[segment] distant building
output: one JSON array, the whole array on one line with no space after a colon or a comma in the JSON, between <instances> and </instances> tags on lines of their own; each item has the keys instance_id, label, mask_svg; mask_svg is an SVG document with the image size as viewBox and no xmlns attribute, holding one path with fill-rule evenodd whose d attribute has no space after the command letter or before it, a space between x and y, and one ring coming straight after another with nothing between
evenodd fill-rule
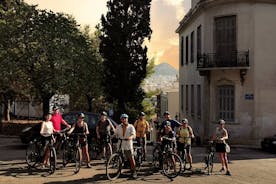
<instances>
[{"instance_id":1,"label":"distant building","mask_svg":"<svg viewBox=\"0 0 276 184\"><path fill-rule=\"evenodd\" d=\"M276 73L276 31L276 26L275 22L276 12L276 1L268 0L192 0L192 6L189 12L185 15L176 31L179 35L179 63L180 115L182 117L187 117L190 121L196 133L205 139L209 138L213 132L215 126L218 119L222 118L226 120L229 131L230 141L234 143L259 144L259 140L265 136L276 134L276 105L275 101L276 85L275 79Z\"/></svg>"},{"instance_id":2,"label":"distant building","mask_svg":"<svg viewBox=\"0 0 276 184\"><path fill-rule=\"evenodd\" d=\"M173 89L175 90L167 91L162 91L157 97L157 101L159 111L158 112L158 117L163 117L163 113L166 111L169 111L171 115L171 118L175 119L175 117L179 118L179 93L178 89Z\"/></svg>"}]
</instances>

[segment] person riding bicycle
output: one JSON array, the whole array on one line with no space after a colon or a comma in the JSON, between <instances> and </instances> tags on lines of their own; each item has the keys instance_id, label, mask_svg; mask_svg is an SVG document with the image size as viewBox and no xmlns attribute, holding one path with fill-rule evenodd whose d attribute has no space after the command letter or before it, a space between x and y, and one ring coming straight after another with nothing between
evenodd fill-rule
<instances>
[{"instance_id":1,"label":"person riding bicycle","mask_svg":"<svg viewBox=\"0 0 276 184\"><path fill-rule=\"evenodd\" d=\"M187 158L190 165L190 170L192 167L192 163L191 146L191 139L194 138L194 135L192 127L188 125L188 121L185 117L185 119L182 119L181 123L182 123L180 127L177 130L177 134L176 132L177 138L177 148L178 152L180 152L184 151L185 148L187 152Z\"/></svg>"},{"instance_id":2,"label":"person riding bicycle","mask_svg":"<svg viewBox=\"0 0 276 184\"><path fill-rule=\"evenodd\" d=\"M78 114L78 119L77 121L68 132L69 136L72 133L77 133L84 134L79 137L79 142L81 146L82 150L82 154L83 152L86 158L87 168L91 168L90 161L90 159L88 151L88 147L87 136L89 133L88 126L86 122L84 122L85 115L83 113L79 113L81 114Z\"/></svg>"},{"instance_id":3,"label":"person riding bicycle","mask_svg":"<svg viewBox=\"0 0 276 184\"><path fill-rule=\"evenodd\" d=\"M99 144L102 148L102 156L105 157L106 157L106 153L105 146L108 142L109 144L111 140L110 138L111 134L115 132L115 129L113 125L109 119L107 119L107 114L104 110L101 114L100 119L97 124L96 129L97 138L99 142Z\"/></svg>"},{"instance_id":4,"label":"person riding bicycle","mask_svg":"<svg viewBox=\"0 0 276 184\"><path fill-rule=\"evenodd\" d=\"M146 136L149 131L149 124L145 119L145 114L144 112L140 112L139 115L139 119L135 121L134 126L136 130L136 134L137 146L143 146L144 162L146 159ZM142 145L140 145L140 144L142 140Z\"/></svg>"},{"instance_id":5,"label":"person riding bicycle","mask_svg":"<svg viewBox=\"0 0 276 184\"><path fill-rule=\"evenodd\" d=\"M132 175L133 178L137 178L136 167L135 159L134 158L133 139L135 139L136 135L136 132L134 126L128 122L128 115L126 114L122 114L120 117L120 119L122 123L116 128L115 133L116 137L121 141L121 149L123 150L124 154L126 157L130 162L130 167Z\"/></svg>"},{"instance_id":6,"label":"person riding bicycle","mask_svg":"<svg viewBox=\"0 0 276 184\"><path fill-rule=\"evenodd\" d=\"M53 126L51 119L52 118L51 113L49 113L45 115L45 121L42 122L40 133L42 140L42 144L44 148L44 154L43 163L42 167L44 167L48 166L49 156L50 158L50 151L48 147L47 149L47 146L50 142L53 137L52 138L54 132L56 132L56 131Z\"/></svg>"}]
</instances>

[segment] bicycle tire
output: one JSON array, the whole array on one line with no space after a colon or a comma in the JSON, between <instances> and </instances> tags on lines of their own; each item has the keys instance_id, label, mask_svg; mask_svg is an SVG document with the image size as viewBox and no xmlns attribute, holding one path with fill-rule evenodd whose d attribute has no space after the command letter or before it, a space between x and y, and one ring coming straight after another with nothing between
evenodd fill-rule
<instances>
[{"instance_id":1,"label":"bicycle tire","mask_svg":"<svg viewBox=\"0 0 276 184\"><path fill-rule=\"evenodd\" d=\"M53 174L54 173L56 169L57 161L56 151L54 147L51 147L50 150L50 156L49 160L50 164L50 174Z\"/></svg>"},{"instance_id":2,"label":"bicycle tire","mask_svg":"<svg viewBox=\"0 0 276 184\"><path fill-rule=\"evenodd\" d=\"M29 167L36 167L34 166L42 160L41 157L40 150L37 144L37 142L31 141L28 145L26 151L26 162Z\"/></svg>"},{"instance_id":3,"label":"bicycle tire","mask_svg":"<svg viewBox=\"0 0 276 184\"><path fill-rule=\"evenodd\" d=\"M184 172L189 169L186 167L187 163L187 158L186 160L187 154L186 149L184 149L181 153L182 164L183 168L182 167L182 172Z\"/></svg>"},{"instance_id":4,"label":"bicycle tire","mask_svg":"<svg viewBox=\"0 0 276 184\"><path fill-rule=\"evenodd\" d=\"M108 143L106 144L105 155L107 161L108 161L110 157L113 153L112 152L112 147L110 143Z\"/></svg>"},{"instance_id":5,"label":"bicycle tire","mask_svg":"<svg viewBox=\"0 0 276 184\"><path fill-rule=\"evenodd\" d=\"M208 165L207 163L207 169L208 175L211 175L213 171L213 164L214 166L213 162L214 156L211 152L207 157L207 161Z\"/></svg>"},{"instance_id":6,"label":"bicycle tire","mask_svg":"<svg viewBox=\"0 0 276 184\"><path fill-rule=\"evenodd\" d=\"M154 168L155 169L159 169L160 167L160 157L161 151L159 147L158 146L153 149L152 165Z\"/></svg>"},{"instance_id":7,"label":"bicycle tire","mask_svg":"<svg viewBox=\"0 0 276 184\"><path fill-rule=\"evenodd\" d=\"M109 180L113 180L117 179L120 175L121 174L122 166L123 163L121 155L117 153L113 154L112 154L107 162L106 167L106 173L107 177Z\"/></svg>"},{"instance_id":8,"label":"bicycle tire","mask_svg":"<svg viewBox=\"0 0 276 184\"><path fill-rule=\"evenodd\" d=\"M64 142L63 149L63 154L62 163L64 168L69 162L72 158L71 157L72 153L71 155L71 150L68 144L68 142L66 142L65 144Z\"/></svg>"},{"instance_id":9,"label":"bicycle tire","mask_svg":"<svg viewBox=\"0 0 276 184\"><path fill-rule=\"evenodd\" d=\"M162 166L163 174L169 178L171 179L177 177L180 173L182 169L182 161L180 157L176 154L174 153L170 153L166 155L163 161Z\"/></svg>"},{"instance_id":10,"label":"bicycle tire","mask_svg":"<svg viewBox=\"0 0 276 184\"><path fill-rule=\"evenodd\" d=\"M76 174L80 171L81 165L82 156L81 153L81 149L78 147L75 151L75 168L74 173Z\"/></svg>"}]
</instances>

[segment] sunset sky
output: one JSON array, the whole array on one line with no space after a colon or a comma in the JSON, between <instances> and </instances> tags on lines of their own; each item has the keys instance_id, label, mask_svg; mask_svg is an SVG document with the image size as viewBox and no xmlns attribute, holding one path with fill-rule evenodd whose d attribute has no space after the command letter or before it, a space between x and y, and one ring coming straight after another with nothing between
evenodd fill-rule
<instances>
[{"instance_id":1,"label":"sunset sky","mask_svg":"<svg viewBox=\"0 0 276 184\"><path fill-rule=\"evenodd\" d=\"M151 28L153 31L151 39L148 45L149 50L148 55L149 58L155 57L156 61L156 64L166 62L170 64L178 70L178 36L175 31L179 24L179 21L184 17L185 13L189 10L190 6L190 0L152 0L151 13ZM24 0L26 3L38 5L38 9L46 9L51 10L55 12L62 12L73 15L77 21L81 25L90 25L93 29L96 24L100 23L100 18L103 13L105 15L107 10L106 5L107 0Z\"/></svg>"}]
</instances>

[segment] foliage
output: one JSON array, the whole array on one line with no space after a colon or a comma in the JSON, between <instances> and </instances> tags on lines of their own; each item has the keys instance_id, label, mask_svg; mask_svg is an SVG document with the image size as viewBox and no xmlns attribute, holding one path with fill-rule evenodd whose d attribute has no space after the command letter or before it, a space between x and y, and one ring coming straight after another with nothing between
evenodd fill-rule
<instances>
[{"instance_id":1,"label":"foliage","mask_svg":"<svg viewBox=\"0 0 276 184\"><path fill-rule=\"evenodd\" d=\"M108 11L105 17L102 15L101 22L101 36L100 51L104 60L103 64L104 66L104 70L103 81L105 92L107 99L110 103L117 104L117 108L115 110L115 116L119 116L120 113L128 113L132 116L137 115L138 111L142 110L142 101L144 97L144 92L141 87L141 83L147 74L146 68L148 63L147 52L147 47L143 45L144 41L147 37L149 40L151 35L150 22L150 10L151 0L130 0L126 1L122 0L108 0L107 5Z\"/></svg>"}]
</instances>

